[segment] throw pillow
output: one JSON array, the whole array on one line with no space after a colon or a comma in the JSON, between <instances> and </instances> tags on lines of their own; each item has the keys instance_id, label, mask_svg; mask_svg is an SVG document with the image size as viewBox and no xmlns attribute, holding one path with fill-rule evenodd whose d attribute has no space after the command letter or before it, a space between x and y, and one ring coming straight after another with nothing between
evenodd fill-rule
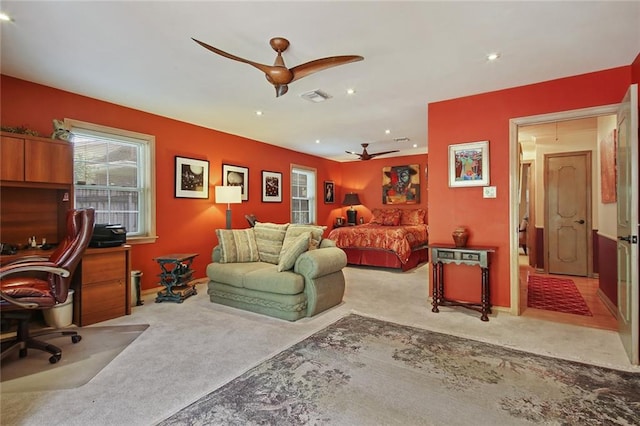
<instances>
[{"instance_id":1,"label":"throw pillow","mask_svg":"<svg viewBox=\"0 0 640 426\"><path fill-rule=\"evenodd\" d=\"M254 233L252 229L234 230L226 230L218 229L216 232L221 250L220 263L234 263L255 262L260 261L258 249Z\"/></svg>"},{"instance_id":2,"label":"throw pillow","mask_svg":"<svg viewBox=\"0 0 640 426\"><path fill-rule=\"evenodd\" d=\"M311 233L311 238L309 244L309 249L314 249L318 247L322 239L324 232L327 228L326 226L313 225L309 224L290 224L287 230L283 243L282 250L285 250L288 246L290 244L300 235L303 234Z\"/></svg>"},{"instance_id":3,"label":"throw pillow","mask_svg":"<svg viewBox=\"0 0 640 426\"><path fill-rule=\"evenodd\" d=\"M283 247L277 269L280 272L292 269L293 268L298 257L309 249L309 243L311 236L311 232L307 232L297 236L286 248Z\"/></svg>"},{"instance_id":4,"label":"throw pillow","mask_svg":"<svg viewBox=\"0 0 640 426\"><path fill-rule=\"evenodd\" d=\"M400 221L400 225L416 225L425 224L425 220L426 210L422 209L409 209L405 210L402 210L401 220Z\"/></svg>"},{"instance_id":5,"label":"throw pillow","mask_svg":"<svg viewBox=\"0 0 640 426\"><path fill-rule=\"evenodd\" d=\"M259 256L261 261L278 265L280 253L282 249L285 236L289 224L280 224L256 222L254 227L255 237L258 249Z\"/></svg>"},{"instance_id":6,"label":"throw pillow","mask_svg":"<svg viewBox=\"0 0 640 426\"><path fill-rule=\"evenodd\" d=\"M387 226L396 226L400 224L401 210L393 208L387 209L374 209L372 212L373 216L370 223L377 224Z\"/></svg>"}]
</instances>

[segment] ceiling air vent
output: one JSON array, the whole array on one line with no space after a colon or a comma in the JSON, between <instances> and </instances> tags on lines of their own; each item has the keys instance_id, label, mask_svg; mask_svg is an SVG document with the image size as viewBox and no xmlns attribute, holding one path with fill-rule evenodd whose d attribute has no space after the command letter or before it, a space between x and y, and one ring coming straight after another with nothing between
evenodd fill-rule
<instances>
[{"instance_id":1,"label":"ceiling air vent","mask_svg":"<svg viewBox=\"0 0 640 426\"><path fill-rule=\"evenodd\" d=\"M332 96L318 89L311 91L301 94L300 97L311 102L317 103L322 102L326 100L331 98Z\"/></svg>"},{"instance_id":2,"label":"ceiling air vent","mask_svg":"<svg viewBox=\"0 0 640 426\"><path fill-rule=\"evenodd\" d=\"M392 139L396 142L407 142L411 140L407 137L396 137L398 138L394 138Z\"/></svg>"}]
</instances>

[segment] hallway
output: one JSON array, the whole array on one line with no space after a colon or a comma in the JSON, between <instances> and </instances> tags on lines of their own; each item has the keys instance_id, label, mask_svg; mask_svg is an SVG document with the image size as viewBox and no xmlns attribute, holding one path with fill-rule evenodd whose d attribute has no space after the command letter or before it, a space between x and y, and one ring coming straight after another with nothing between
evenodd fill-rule
<instances>
[{"instance_id":1,"label":"hallway","mask_svg":"<svg viewBox=\"0 0 640 426\"><path fill-rule=\"evenodd\" d=\"M589 316L571 314L527 307L523 309L522 316L556 322L614 331L618 329L617 320L598 295L599 282L597 278L591 278L572 276L555 275L546 275L546 276L572 279L593 315ZM533 274L544 276L545 274L537 273L534 268L528 266L528 257L520 253L520 273L521 283L526 286L528 274Z\"/></svg>"}]
</instances>

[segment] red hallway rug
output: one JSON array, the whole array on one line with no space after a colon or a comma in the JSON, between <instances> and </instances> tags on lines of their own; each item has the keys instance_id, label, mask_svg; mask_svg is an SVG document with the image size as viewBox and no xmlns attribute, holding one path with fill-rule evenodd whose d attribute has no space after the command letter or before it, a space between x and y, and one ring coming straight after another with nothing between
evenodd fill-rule
<instances>
[{"instance_id":1,"label":"red hallway rug","mask_svg":"<svg viewBox=\"0 0 640 426\"><path fill-rule=\"evenodd\" d=\"M528 280L528 307L580 315L592 316L592 314L578 290L574 282L569 279L554 278L545 276L529 275Z\"/></svg>"}]
</instances>

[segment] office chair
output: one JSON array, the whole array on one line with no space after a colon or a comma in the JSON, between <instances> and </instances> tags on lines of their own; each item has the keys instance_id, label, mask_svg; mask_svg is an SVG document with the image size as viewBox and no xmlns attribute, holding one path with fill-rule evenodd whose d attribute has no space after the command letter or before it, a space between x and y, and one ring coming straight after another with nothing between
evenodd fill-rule
<instances>
[{"instance_id":1,"label":"office chair","mask_svg":"<svg viewBox=\"0 0 640 426\"><path fill-rule=\"evenodd\" d=\"M77 344L82 338L74 330L45 330L38 333L30 334L29 321L33 310L48 309L66 301L72 277L92 236L95 217L94 209L77 209L67 212L67 235L48 259L28 257L0 266L0 312L4 318L18 320L16 339L2 343L1 360L19 349L19 357L26 357L28 348L38 349L52 354L48 361L52 364L58 362L62 356L61 348L35 338L43 335L57 333L71 336L72 342ZM34 274L34 272L46 274Z\"/></svg>"}]
</instances>

